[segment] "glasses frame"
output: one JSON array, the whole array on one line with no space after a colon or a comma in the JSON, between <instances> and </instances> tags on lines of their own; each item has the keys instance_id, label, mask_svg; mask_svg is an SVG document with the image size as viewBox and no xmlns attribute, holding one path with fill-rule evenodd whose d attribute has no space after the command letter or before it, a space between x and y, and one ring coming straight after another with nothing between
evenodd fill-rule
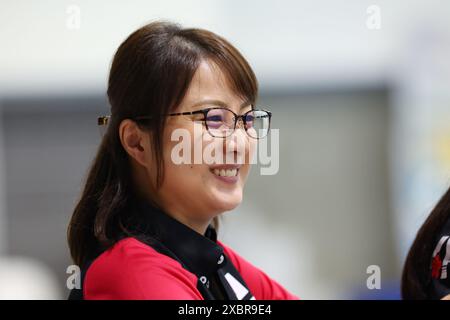
<instances>
[{"instance_id":1,"label":"glasses frame","mask_svg":"<svg viewBox=\"0 0 450 320\"><path fill-rule=\"evenodd\" d=\"M270 130L272 114L270 111L262 109L252 109L248 111L241 115L236 114L235 112L227 108L223 107L213 107L209 108L193 111L173 113L167 114L163 114L160 116L175 116L190 115L203 114L203 119L199 119L199 121L203 121L208 132L212 136L218 138L226 138L235 132L237 123L241 118L244 125L244 128L248 136L254 139L260 139L265 138ZM225 136L217 136L212 133L209 128L207 122L207 115L209 111L218 109L222 109L226 110L230 112L234 115L234 124L232 132ZM249 112L260 111L266 112L269 120L269 124L267 129L267 133L262 137L255 137L251 136L248 132L246 117ZM110 118L110 116L102 116L98 118L98 126L107 125ZM155 118L151 116L138 116L138 117L130 118L135 121L147 121Z\"/></svg>"}]
</instances>

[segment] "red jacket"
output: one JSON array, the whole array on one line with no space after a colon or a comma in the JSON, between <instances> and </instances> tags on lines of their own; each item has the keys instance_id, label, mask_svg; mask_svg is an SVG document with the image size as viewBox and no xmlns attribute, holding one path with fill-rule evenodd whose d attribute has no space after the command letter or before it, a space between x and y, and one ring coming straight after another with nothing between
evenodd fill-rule
<instances>
[{"instance_id":1,"label":"red jacket","mask_svg":"<svg viewBox=\"0 0 450 320\"><path fill-rule=\"evenodd\" d=\"M203 298L197 288L198 279L196 275L183 268L179 262L163 254L134 238L125 238L120 241L96 258L88 269L84 279L83 292L85 299L142 299L165 300L202 300ZM238 271L257 300L299 299L289 292L259 269L241 257L228 247L217 240L217 244L224 248L224 253Z\"/></svg>"}]
</instances>

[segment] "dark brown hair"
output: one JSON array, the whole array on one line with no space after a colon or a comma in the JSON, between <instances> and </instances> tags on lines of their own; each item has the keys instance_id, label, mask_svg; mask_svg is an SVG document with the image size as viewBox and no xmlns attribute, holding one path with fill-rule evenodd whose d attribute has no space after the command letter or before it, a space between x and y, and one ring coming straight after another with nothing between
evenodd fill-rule
<instances>
[{"instance_id":1,"label":"dark brown hair","mask_svg":"<svg viewBox=\"0 0 450 320\"><path fill-rule=\"evenodd\" d=\"M166 114L177 108L183 99L194 74L202 60L212 61L219 67L228 80L231 89L240 97L255 103L258 91L257 79L249 64L233 45L223 38L207 30L193 28L183 29L180 25L165 21L157 21L144 26L131 34L120 46L115 54L110 71L107 93L111 109L111 117L95 158L88 173L84 189L73 213L68 229L68 240L71 256L76 264L83 266L99 248L106 249L115 243L125 234L130 234L124 221L124 217L135 193L128 156L121 143L118 131L121 120L144 116L156 116L144 126L151 133L154 156L158 164L156 175L159 186L164 178L163 168L162 139L166 119L157 115Z\"/></svg>"},{"instance_id":2,"label":"dark brown hair","mask_svg":"<svg viewBox=\"0 0 450 320\"><path fill-rule=\"evenodd\" d=\"M403 299L411 300L424 299L430 299L429 286L431 279L431 264L433 251L437 243L436 238L450 217L450 188L436 206L419 230L407 256L403 270L402 281L402 295Z\"/></svg>"}]
</instances>

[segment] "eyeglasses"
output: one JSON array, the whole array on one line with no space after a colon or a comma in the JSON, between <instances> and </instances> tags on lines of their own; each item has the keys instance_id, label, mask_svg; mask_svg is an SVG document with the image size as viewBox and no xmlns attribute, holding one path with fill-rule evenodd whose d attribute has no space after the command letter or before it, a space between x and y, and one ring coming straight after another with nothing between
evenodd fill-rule
<instances>
[{"instance_id":1,"label":"eyeglasses","mask_svg":"<svg viewBox=\"0 0 450 320\"><path fill-rule=\"evenodd\" d=\"M190 112L170 113L165 116L177 116L202 114L204 119L198 119L204 122L205 127L211 136L221 138L225 138L231 135L235 130L238 122L241 121L245 130L249 137L256 139L260 139L266 137L270 129L272 113L265 110L253 109L241 115L237 114L231 110L223 107L214 107ZM106 125L110 116L98 117L98 125ZM144 121L153 119L155 117L149 116L133 117L132 120L139 121Z\"/></svg>"}]
</instances>

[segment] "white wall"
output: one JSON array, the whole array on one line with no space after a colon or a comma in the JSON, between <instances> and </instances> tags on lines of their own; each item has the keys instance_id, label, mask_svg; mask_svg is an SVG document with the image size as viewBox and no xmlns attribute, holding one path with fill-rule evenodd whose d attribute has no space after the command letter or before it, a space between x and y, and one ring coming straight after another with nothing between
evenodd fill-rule
<instances>
[{"instance_id":1,"label":"white wall","mask_svg":"<svg viewBox=\"0 0 450 320\"><path fill-rule=\"evenodd\" d=\"M238 46L254 66L263 87L303 85L312 87L368 84L378 83L390 77L390 73L409 36L420 29L435 26L446 29L450 29L450 21L446 15L450 10L450 2L434 0L363 1L359 0L335 1L330 0L300 1L287 0L275 1L200 0L178 1L171 0L107 1L45 1L1 0L0 5L0 37L1 41L0 60L0 95L28 94L50 92L64 94L68 92L95 91L104 88L110 61L114 51L129 33L152 19L165 18L180 22L184 25L207 28L226 37ZM367 9L372 4L378 5L381 10L381 30L371 30L366 27ZM66 12L71 4L80 8L80 29L68 29L67 24L72 15Z\"/></svg>"}]
</instances>

